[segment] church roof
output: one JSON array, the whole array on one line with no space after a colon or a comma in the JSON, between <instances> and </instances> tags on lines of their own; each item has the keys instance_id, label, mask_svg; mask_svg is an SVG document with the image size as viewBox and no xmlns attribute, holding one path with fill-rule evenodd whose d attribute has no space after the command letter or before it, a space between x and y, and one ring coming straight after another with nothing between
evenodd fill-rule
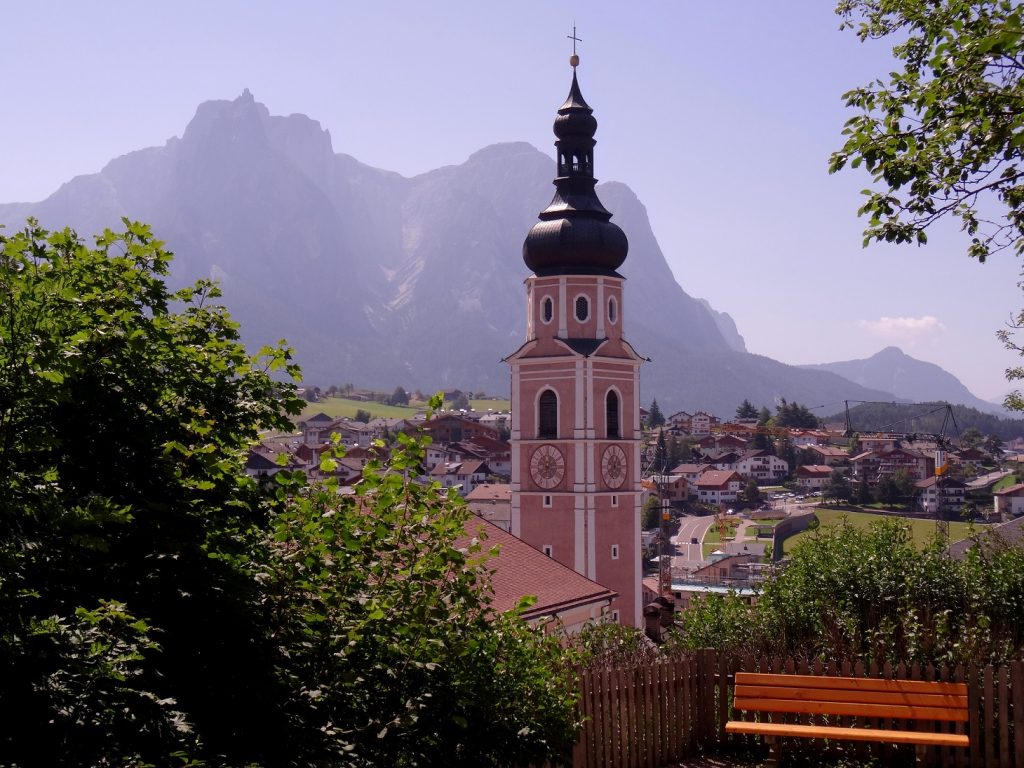
<instances>
[{"instance_id":1,"label":"church roof","mask_svg":"<svg viewBox=\"0 0 1024 768\"><path fill-rule=\"evenodd\" d=\"M539 214L540 221L529 231L523 246L524 263L539 276L566 274L593 274L619 276L616 271L625 260L628 250L628 241L621 229L610 221L611 213L604 208L595 191L596 180L593 174L593 153L597 123L592 110L582 96L574 64L572 83L568 97L559 109L553 127L558 155L554 197L548 207Z\"/></svg>"}]
</instances>

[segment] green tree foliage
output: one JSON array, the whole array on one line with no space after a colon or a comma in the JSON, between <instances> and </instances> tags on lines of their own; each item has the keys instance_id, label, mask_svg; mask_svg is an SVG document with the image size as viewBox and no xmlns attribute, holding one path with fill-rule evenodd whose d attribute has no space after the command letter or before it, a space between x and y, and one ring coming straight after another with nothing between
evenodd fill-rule
<instances>
[{"instance_id":1,"label":"green tree foliage","mask_svg":"<svg viewBox=\"0 0 1024 768\"><path fill-rule=\"evenodd\" d=\"M872 500L872 491L866 473L861 472L857 483L855 499L858 504L869 504Z\"/></svg>"},{"instance_id":2,"label":"green tree foliage","mask_svg":"<svg viewBox=\"0 0 1024 768\"><path fill-rule=\"evenodd\" d=\"M682 636L675 642L690 648L711 646L773 654L793 654L832 659L859 657L878 661L936 663L997 663L1024 655L1024 606L1019 597L1024 589L1024 550L1010 546L975 547L964 560L951 560L936 544L921 551L914 547L906 525L886 520L865 529L847 523L820 528L796 547L787 566L769 578L756 605L747 606L737 597L706 599L685 614Z\"/></svg>"},{"instance_id":3,"label":"green tree foliage","mask_svg":"<svg viewBox=\"0 0 1024 768\"><path fill-rule=\"evenodd\" d=\"M388 400L389 405L404 406L409 404L410 397L404 388L400 386L397 386Z\"/></svg>"},{"instance_id":4,"label":"green tree foliage","mask_svg":"<svg viewBox=\"0 0 1024 768\"><path fill-rule=\"evenodd\" d=\"M964 430L961 434L959 442L961 448L966 449L977 447L983 442L984 438L982 432L975 427L971 427Z\"/></svg>"},{"instance_id":5,"label":"green tree foliage","mask_svg":"<svg viewBox=\"0 0 1024 768\"><path fill-rule=\"evenodd\" d=\"M746 483L743 493L743 499L750 503L757 503L761 501L762 496L761 491L755 479L751 478Z\"/></svg>"},{"instance_id":6,"label":"green tree foliage","mask_svg":"<svg viewBox=\"0 0 1024 768\"><path fill-rule=\"evenodd\" d=\"M831 473L828 481L822 490L824 497L838 502L847 501L852 498L853 492L849 479L844 471L839 469L834 469Z\"/></svg>"},{"instance_id":7,"label":"green tree foliage","mask_svg":"<svg viewBox=\"0 0 1024 768\"><path fill-rule=\"evenodd\" d=\"M661 521L661 513L662 503L659 497L653 494L645 501L642 512L642 529L649 530L659 528Z\"/></svg>"},{"instance_id":8,"label":"green tree foliage","mask_svg":"<svg viewBox=\"0 0 1024 768\"><path fill-rule=\"evenodd\" d=\"M639 630L616 623L599 621L588 624L576 637L572 638L572 647L578 654L580 663L589 668L610 668L614 669L652 664L662 658Z\"/></svg>"},{"instance_id":9,"label":"green tree foliage","mask_svg":"<svg viewBox=\"0 0 1024 768\"><path fill-rule=\"evenodd\" d=\"M989 254L1011 246L1019 253L1024 252L1024 193L1021 134L1024 129L1024 49L1021 6L1012 0L840 0L837 11L862 40L887 38L894 41L893 53L901 66L890 73L887 83L880 80L845 94L846 105L861 112L845 124L846 145L831 157L830 171L863 164L879 188L867 192L860 214L869 217L864 240L925 243L927 228L948 215L959 219L971 242L967 253L983 262Z\"/></svg>"},{"instance_id":10,"label":"green tree foliage","mask_svg":"<svg viewBox=\"0 0 1024 768\"><path fill-rule=\"evenodd\" d=\"M777 427L813 429L819 427L819 420L810 411L807 407L795 402L789 403L783 398L776 409L776 414L774 422Z\"/></svg>"},{"instance_id":11,"label":"green tree foliage","mask_svg":"<svg viewBox=\"0 0 1024 768\"><path fill-rule=\"evenodd\" d=\"M273 382L268 371L289 368L284 348L266 349L258 360L247 355L213 285L204 281L171 294L163 283L171 256L144 225L125 222L125 232L104 232L90 249L72 231L47 232L31 221L24 231L0 237L0 550L0 744L4 759L20 764L81 765L164 762L173 751L187 757L221 753L240 761L275 746L267 741L281 728L272 700L274 687L255 641L262 625L244 563L249 540L266 524L267 511L241 472L246 450L262 429L292 429L284 413L300 409L292 386Z\"/></svg>"},{"instance_id":12,"label":"green tree foliage","mask_svg":"<svg viewBox=\"0 0 1024 768\"><path fill-rule=\"evenodd\" d=\"M744 399L744 401L737 407L735 415L738 420L758 419L758 410L750 403L748 399Z\"/></svg>"},{"instance_id":13,"label":"green tree foliage","mask_svg":"<svg viewBox=\"0 0 1024 768\"><path fill-rule=\"evenodd\" d=\"M576 681L557 637L527 626L514 614L493 614L483 530L456 493L409 480L407 476L424 461L427 439L398 433L398 445L387 465L369 461L354 495L339 496L334 482L299 494L304 476L283 474L280 494L285 507L273 522L272 546L260 577L277 631L278 669L290 693L287 709L291 717L317 739L305 742L306 753L295 758L300 764L477 766L538 763L561 757L574 741Z\"/></svg>"},{"instance_id":14,"label":"green tree foliage","mask_svg":"<svg viewBox=\"0 0 1024 768\"><path fill-rule=\"evenodd\" d=\"M357 410L353 417L353 420L358 422L367 423L371 420L372 416L368 410L361 409L357 409Z\"/></svg>"},{"instance_id":15,"label":"green tree foliage","mask_svg":"<svg viewBox=\"0 0 1024 768\"><path fill-rule=\"evenodd\" d=\"M246 355L236 329L206 281L171 294L164 284L171 256L143 225L126 222L124 233L105 232L90 249L70 231L48 233L31 222L25 231L0 238L0 659L0 762L12 765L485 765L540 762L560 757L574 736L575 685L558 640L491 609L485 553L467 527L468 513L461 501L404 479L421 461L424 442L404 435L388 466L370 461L355 496L341 496L335 487L306 488L295 473L281 471L273 498L242 474L247 450L263 429L290 430L288 415L301 409L293 385L271 379L272 372L296 376L283 347Z\"/></svg>"},{"instance_id":16,"label":"green tree foliage","mask_svg":"<svg viewBox=\"0 0 1024 768\"><path fill-rule=\"evenodd\" d=\"M660 473L666 473L670 467L668 464L668 452L666 438L664 430L659 430L654 454L653 465L656 471Z\"/></svg>"},{"instance_id":17,"label":"green tree foliage","mask_svg":"<svg viewBox=\"0 0 1024 768\"><path fill-rule=\"evenodd\" d=\"M647 422L647 427L652 428L664 425L666 420L655 398L652 401L649 411Z\"/></svg>"},{"instance_id":18,"label":"green tree foliage","mask_svg":"<svg viewBox=\"0 0 1024 768\"><path fill-rule=\"evenodd\" d=\"M460 391L451 402L450 408L453 410L462 411L469 411L471 407L468 397Z\"/></svg>"}]
</instances>

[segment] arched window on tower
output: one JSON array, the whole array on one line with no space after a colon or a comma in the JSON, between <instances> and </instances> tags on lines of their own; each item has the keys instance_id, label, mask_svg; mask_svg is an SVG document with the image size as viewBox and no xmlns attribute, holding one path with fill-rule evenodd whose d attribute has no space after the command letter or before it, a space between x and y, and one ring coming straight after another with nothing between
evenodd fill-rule
<instances>
[{"instance_id":1,"label":"arched window on tower","mask_svg":"<svg viewBox=\"0 0 1024 768\"><path fill-rule=\"evenodd\" d=\"M549 297L545 297L542 302L542 319L544 323L550 323L553 318L553 300Z\"/></svg>"},{"instance_id":2,"label":"arched window on tower","mask_svg":"<svg viewBox=\"0 0 1024 768\"><path fill-rule=\"evenodd\" d=\"M606 420L607 438L612 439L617 439L621 437L620 428L620 419L619 398L617 394L614 390L609 390L606 397Z\"/></svg>"},{"instance_id":3,"label":"arched window on tower","mask_svg":"<svg viewBox=\"0 0 1024 768\"><path fill-rule=\"evenodd\" d=\"M538 406L538 426L537 437L541 439L556 439L558 435L558 401L556 393L548 388L540 395Z\"/></svg>"}]
</instances>

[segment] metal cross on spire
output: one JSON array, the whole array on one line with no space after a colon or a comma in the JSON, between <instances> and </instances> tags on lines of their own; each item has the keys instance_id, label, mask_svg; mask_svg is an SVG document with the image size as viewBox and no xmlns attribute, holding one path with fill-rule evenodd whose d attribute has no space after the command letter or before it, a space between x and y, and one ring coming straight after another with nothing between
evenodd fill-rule
<instances>
[{"instance_id":1,"label":"metal cross on spire","mask_svg":"<svg viewBox=\"0 0 1024 768\"><path fill-rule=\"evenodd\" d=\"M573 52L570 63L574 70L579 63L579 58L576 52L576 42L582 42L582 40L576 36L576 27L574 24L572 35L566 37L573 41Z\"/></svg>"}]
</instances>

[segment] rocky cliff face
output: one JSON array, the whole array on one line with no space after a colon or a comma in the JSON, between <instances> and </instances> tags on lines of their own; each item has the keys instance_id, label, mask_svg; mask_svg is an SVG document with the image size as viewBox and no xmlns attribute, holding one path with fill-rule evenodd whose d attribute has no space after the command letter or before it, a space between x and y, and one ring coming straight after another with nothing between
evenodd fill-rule
<instances>
[{"instance_id":1,"label":"rocky cliff face","mask_svg":"<svg viewBox=\"0 0 1024 768\"><path fill-rule=\"evenodd\" d=\"M204 102L180 138L114 159L98 174L74 178L41 203L0 205L0 222L15 228L30 214L49 227L72 226L85 236L117 224L121 216L147 221L176 254L173 277L177 284L208 276L222 282L224 298L252 348L286 337L310 382L325 385L349 380L367 386L432 389L451 386L507 393L509 373L501 358L518 348L525 332L522 239L552 195L553 160L526 143L487 146L464 162L410 178L364 165L348 155L334 153L329 133L304 115L273 116L246 91L237 100ZM643 205L625 184L608 182L597 187L600 196L630 240L630 254L622 270L628 281L624 314L627 335L639 352L653 359L642 371L643 398L657 397L665 409L704 408L727 416L743 398L770 405L778 396L807 403L888 397L825 371L807 371L747 353L730 317L687 295L675 280L654 237Z\"/></svg>"}]
</instances>

